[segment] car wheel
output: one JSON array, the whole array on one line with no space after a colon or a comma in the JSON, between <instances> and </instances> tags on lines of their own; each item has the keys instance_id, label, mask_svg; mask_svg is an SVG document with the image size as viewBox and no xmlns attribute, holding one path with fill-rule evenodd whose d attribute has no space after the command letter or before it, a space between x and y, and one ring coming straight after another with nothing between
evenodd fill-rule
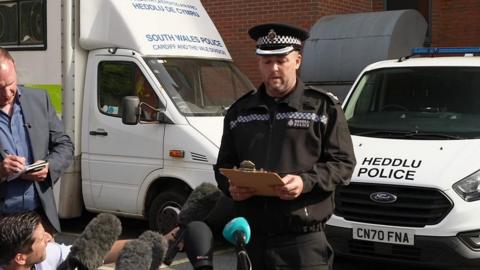
<instances>
[{"instance_id":1,"label":"car wheel","mask_svg":"<svg viewBox=\"0 0 480 270\"><path fill-rule=\"evenodd\" d=\"M177 215L189 195L177 190L170 190L158 194L153 200L149 209L149 223L150 229L157 231L163 234L167 233L173 229L177 224Z\"/></svg>"}]
</instances>

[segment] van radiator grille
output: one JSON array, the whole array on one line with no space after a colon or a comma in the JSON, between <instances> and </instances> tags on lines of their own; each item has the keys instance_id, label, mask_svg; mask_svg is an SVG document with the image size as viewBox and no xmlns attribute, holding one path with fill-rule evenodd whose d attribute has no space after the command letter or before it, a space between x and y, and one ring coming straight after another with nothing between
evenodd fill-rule
<instances>
[{"instance_id":1,"label":"van radiator grille","mask_svg":"<svg viewBox=\"0 0 480 270\"><path fill-rule=\"evenodd\" d=\"M403 186L355 183L351 183L349 186L338 186L335 195L335 214L348 220L368 223L390 225L416 227L422 227L426 225L431 225L439 223L450 211L454 207L452 202L442 191L435 189ZM392 203L379 203L370 199L370 195L376 192L387 192L397 196L397 200Z\"/></svg>"}]
</instances>

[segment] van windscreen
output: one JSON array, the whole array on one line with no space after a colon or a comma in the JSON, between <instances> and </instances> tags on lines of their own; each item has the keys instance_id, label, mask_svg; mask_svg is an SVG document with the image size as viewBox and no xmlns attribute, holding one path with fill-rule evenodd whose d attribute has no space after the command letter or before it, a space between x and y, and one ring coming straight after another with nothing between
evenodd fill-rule
<instances>
[{"instance_id":1,"label":"van windscreen","mask_svg":"<svg viewBox=\"0 0 480 270\"><path fill-rule=\"evenodd\" d=\"M173 101L181 113L187 116L223 116L227 108L238 98L247 92L254 88L250 81L236 68L232 62L221 60L191 59L182 58L146 58L145 60L169 96Z\"/></svg>"},{"instance_id":2,"label":"van windscreen","mask_svg":"<svg viewBox=\"0 0 480 270\"><path fill-rule=\"evenodd\" d=\"M408 68L393 68L374 70L364 74L358 82L344 107L346 117L352 134L364 136L424 139L447 139L480 138L480 68L472 67L410 67Z\"/></svg>"}]
</instances>

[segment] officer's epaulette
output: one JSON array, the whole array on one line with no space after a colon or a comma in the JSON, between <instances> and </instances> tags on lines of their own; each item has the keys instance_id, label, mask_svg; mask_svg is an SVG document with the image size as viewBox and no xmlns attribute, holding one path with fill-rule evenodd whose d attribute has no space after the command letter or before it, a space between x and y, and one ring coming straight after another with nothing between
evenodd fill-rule
<instances>
[{"instance_id":1,"label":"officer's epaulette","mask_svg":"<svg viewBox=\"0 0 480 270\"><path fill-rule=\"evenodd\" d=\"M231 107L235 105L235 104L244 99L256 93L257 91L258 90L254 89L252 90L251 90L240 97L229 106Z\"/></svg>"},{"instance_id":2,"label":"officer's epaulette","mask_svg":"<svg viewBox=\"0 0 480 270\"><path fill-rule=\"evenodd\" d=\"M305 88L307 90L312 90L322 94L328 97L334 105L335 104L339 104L340 102L339 98L331 92L323 89L319 87L310 85Z\"/></svg>"}]
</instances>

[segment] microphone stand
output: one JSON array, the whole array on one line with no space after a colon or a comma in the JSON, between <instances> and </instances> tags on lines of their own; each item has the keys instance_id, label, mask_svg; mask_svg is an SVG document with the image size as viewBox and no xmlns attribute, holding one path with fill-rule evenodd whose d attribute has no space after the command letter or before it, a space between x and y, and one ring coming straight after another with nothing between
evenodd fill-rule
<instances>
[{"instance_id":1,"label":"microphone stand","mask_svg":"<svg viewBox=\"0 0 480 270\"><path fill-rule=\"evenodd\" d=\"M235 242L237 243L235 246L237 257L237 270L250 270L252 269L251 264L251 262L247 252L246 253L245 244L245 236L239 231L235 231Z\"/></svg>"}]
</instances>

